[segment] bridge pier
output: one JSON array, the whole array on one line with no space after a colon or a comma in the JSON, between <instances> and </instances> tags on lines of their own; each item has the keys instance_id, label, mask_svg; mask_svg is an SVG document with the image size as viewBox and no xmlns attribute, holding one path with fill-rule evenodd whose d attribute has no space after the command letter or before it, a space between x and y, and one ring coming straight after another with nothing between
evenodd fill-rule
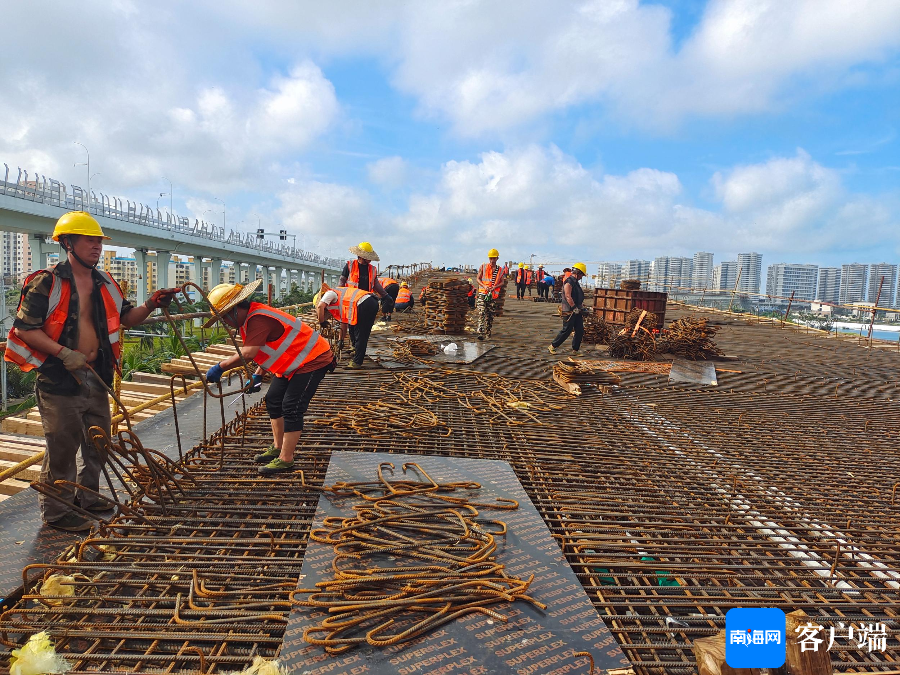
<instances>
[{"instance_id":1,"label":"bridge pier","mask_svg":"<svg viewBox=\"0 0 900 675\"><path fill-rule=\"evenodd\" d=\"M210 273L209 274L209 289L210 289L221 283L221 269L222 259L212 258L209 264Z\"/></svg>"},{"instance_id":2,"label":"bridge pier","mask_svg":"<svg viewBox=\"0 0 900 675\"><path fill-rule=\"evenodd\" d=\"M134 255L138 272L138 281L136 291L136 299L137 305L141 305L146 302L148 285L150 274L148 271L147 249L135 249Z\"/></svg>"},{"instance_id":3,"label":"bridge pier","mask_svg":"<svg viewBox=\"0 0 900 675\"><path fill-rule=\"evenodd\" d=\"M278 299L281 300L284 298L285 294L282 284L282 277L285 271L284 267L275 267L275 291ZM289 276L288 278L288 291L289 289Z\"/></svg>"},{"instance_id":4,"label":"bridge pier","mask_svg":"<svg viewBox=\"0 0 900 675\"><path fill-rule=\"evenodd\" d=\"M29 244L32 254L32 265L35 270L42 270L48 268L48 255L60 251L60 263L66 258L62 253L62 249L56 242L48 244L44 239L44 235L31 233L28 237Z\"/></svg>"},{"instance_id":5,"label":"bridge pier","mask_svg":"<svg viewBox=\"0 0 900 675\"><path fill-rule=\"evenodd\" d=\"M169 263L171 259L171 251L156 251L157 273L157 289L169 288Z\"/></svg>"},{"instance_id":6,"label":"bridge pier","mask_svg":"<svg viewBox=\"0 0 900 675\"><path fill-rule=\"evenodd\" d=\"M194 255L193 257L194 275L193 282L202 287L204 286L203 277L203 268L204 266L203 257ZM199 300L200 296L195 288L192 292L195 300Z\"/></svg>"}]
</instances>

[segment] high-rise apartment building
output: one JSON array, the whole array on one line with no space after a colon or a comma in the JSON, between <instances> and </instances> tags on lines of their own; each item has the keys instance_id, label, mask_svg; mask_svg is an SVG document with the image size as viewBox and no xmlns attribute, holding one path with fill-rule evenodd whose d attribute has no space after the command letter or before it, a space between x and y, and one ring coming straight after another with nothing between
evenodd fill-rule
<instances>
[{"instance_id":1,"label":"high-rise apartment building","mask_svg":"<svg viewBox=\"0 0 900 675\"><path fill-rule=\"evenodd\" d=\"M768 266L766 290L767 295L778 297L781 304L787 303L792 294L795 300L808 301L814 300L817 292L818 266L814 264L793 264L779 263Z\"/></svg>"},{"instance_id":2,"label":"high-rise apartment building","mask_svg":"<svg viewBox=\"0 0 900 675\"><path fill-rule=\"evenodd\" d=\"M693 261L689 258L681 257L658 257L651 263L650 272L650 289L659 292L673 292L687 290L691 285Z\"/></svg>"},{"instance_id":3,"label":"high-rise apartment building","mask_svg":"<svg viewBox=\"0 0 900 675\"><path fill-rule=\"evenodd\" d=\"M8 283L21 283L32 270L32 256L27 233L1 232L0 237L0 272Z\"/></svg>"},{"instance_id":4,"label":"high-rise apartment building","mask_svg":"<svg viewBox=\"0 0 900 675\"><path fill-rule=\"evenodd\" d=\"M869 266L868 297L868 302L875 303L877 294L881 285L881 292L877 304L881 307L895 307L895 296L897 285L897 275L898 267L896 264L884 263L874 263ZM884 278L883 284L880 280Z\"/></svg>"},{"instance_id":5,"label":"high-rise apartment building","mask_svg":"<svg viewBox=\"0 0 900 675\"><path fill-rule=\"evenodd\" d=\"M700 291L710 288L712 283L713 265L714 254L707 252L696 252L693 257L693 265L691 283L691 287L696 291Z\"/></svg>"},{"instance_id":6,"label":"high-rise apartment building","mask_svg":"<svg viewBox=\"0 0 900 675\"><path fill-rule=\"evenodd\" d=\"M623 270L623 279L633 279L640 280L646 286L649 280L651 262L646 260L638 260L628 260L625 264Z\"/></svg>"},{"instance_id":7,"label":"high-rise apartment building","mask_svg":"<svg viewBox=\"0 0 900 675\"><path fill-rule=\"evenodd\" d=\"M617 288L622 278L622 273L623 267L621 264L612 262L604 262L599 264L597 282L599 287L604 288Z\"/></svg>"},{"instance_id":8,"label":"high-rise apartment building","mask_svg":"<svg viewBox=\"0 0 900 675\"><path fill-rule=\"evenodd\" d=\"M868 272L868 264L853 263L851 264L842 264L841 269L840 292L839 302L842 304L848 304L861 302L865 301L866 293L866 279Z\"/></svg>"},{"instance_id":9,"label":"high-rise apartment building","mask_svg":"<svg viewBox=\"0 0 900 675\"><path fill-rule=\"evenodd\" d=\"M815 299L824 302L836 304L840 302L841 272L841 268L831 267L824 267L819 269L819 273L816 297Z\"/></svg>"},{"instance_id":10,"label":"high-rise apartment building","mask_svg":"<svg viewBox=\"0 0 900 675\"><path fill-rule=\"evenodd\" d=\"M737 261L723 261L722 263L714 267L712 277L711 288L715 290L723 290L730 291L734 289L737 278L738 265Z\"/></svg>"},{"instance_id":11,"label":"high-rise apartment building","mask_svg":"<svg viewBox=\"0 0 900 675\"><path fill-rule=\"evenodd\" d=\"M762 255L755 252L748 253L739 253L737 262L740 273L740 277L738 281L738 292L752 294L756 294L760 293L762 265Z\"/></svg>"}]
</instances>

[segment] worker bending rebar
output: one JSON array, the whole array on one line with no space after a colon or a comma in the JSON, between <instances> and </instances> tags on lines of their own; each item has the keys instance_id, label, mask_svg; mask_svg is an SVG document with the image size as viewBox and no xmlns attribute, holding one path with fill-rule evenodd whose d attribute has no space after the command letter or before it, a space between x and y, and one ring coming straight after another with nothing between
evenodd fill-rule
<instances>
[{"instance_id":1,"label":"worker bending rebar","mask_svg":"<svg viewBox=\"0 0 900 675\"><path fill-rule=\"evenodd\" d=\"M212 366L206 374L206 382L218 383L224 372L241 364L241 358L255 361L258 366L246 388L248 392L259 391L264 370L275 376L266 394L265 401L273 432L273 443L263 452L255 456L253 460L265 464L257 470L263 475L279 474L294 469L294 457L304 426L304 415L324 376L335 369L335 359L328 341L301 320L283 311L249 299L263 281L257 280L245 286L238 284L219 284L209 292L208 299L215 313L205 324L206 329L220 319L229 326L240 329L242 343L240 354L235 354Z\"/></svg>"},{"instance_id":2,"label":"worker bending rebar","mask_svg":"<svg viewBox=\"0 0 900 675\"><path fill-rule=\"evenodd\" d=\"M34 272L24 281L13 326L8 335L5 360L17 364L23 372L38 369L35 394L46 441L46 450L41 471L41 482L48 484L61 480L79 484L90 491L76 491L69 487L55 486L62 500L39 496L42 518L49 526L66 531L89 530L93 522L74 510L73 505L96 515L110 510L93 492L99 491L99 479L104 460L89 439L88 431L93 425L110 432L111 418L108 391L121 358L120 326L131 327L141 323L156 308L167 306L178 289L158 289L144 305L135 307L127 300L118 284L107 272L95 269L102 255L105 236L97 220L89 212L68 212L57 220L52 236L65 250L65 260L51 268Z\"/></svg>"},{"instance_id":3,"label":"worker bending rebar","mask_svg":"<svg viewBox=\"0 0 900 675\"><path fill-rule=\"evenodd\" d=\"M314 298L318 320L321 326L325 327L329 320L328 313L341 323L340 343L343 344L348 326L354 354L347 367L353 369L362 367L371 331L378 313L379 304L374 295L356 288L348 287L340 287L336 289L329 289L319 297Z\"/></svg>"},{"instance_id":4,"label":"worker bending rebar","mask_svg":"<svg viewBox=\"0 0 900 675\"><path fill-rule=\"evenodd\" d=\"M394 309L399 313L407 312L413 309L414 305L414 299L407 283L405 281L399 284L398 294L396 298L396 302Z\"/></svg>"}]
</instances>

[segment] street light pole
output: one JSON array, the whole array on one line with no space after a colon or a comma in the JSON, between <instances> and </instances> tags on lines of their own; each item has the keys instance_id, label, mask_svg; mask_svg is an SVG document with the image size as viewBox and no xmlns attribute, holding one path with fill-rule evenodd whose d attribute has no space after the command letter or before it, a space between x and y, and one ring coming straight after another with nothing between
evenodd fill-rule
<instances>
[{"instance_id":1,"label":"street light pole","mask_svg":"<svg viewBox=\"0 0 900 675\"><path fill-rule=\"evenodd\" d=\"M170 189L169 193L170 199L170 214L174 213L173 208L173 185L171 181L165 177L161 177L170 184ZM159 196L163 196L162 194Z\"/></svg>"},{"instance_id":2,"label":"street light pole","mask_svg":"<svg viewBox=\"0 0 900 675\"><path fill-rule=\"evenodd\" d=\"M214 200L219 201L222 203L223 207L223 230L225 229L226 219L225 211L226 207L225 203L222 199L215 197L213 197Z\"/></svg>"},{"instance_id":3,"label":"street light pole","mask_svg":"<svg viewBox=\"0 0 900 675\"><path fill-rule=\"evenodd\" d=\"M86 163L75 163L74 166L86 165L87 169L87 192L90 200L90 181L91 177L90 168L90 156L89 151L85 145L77 141L73 143L79 145L86 150L87 159Z\"/></svg>"}]
</instances>

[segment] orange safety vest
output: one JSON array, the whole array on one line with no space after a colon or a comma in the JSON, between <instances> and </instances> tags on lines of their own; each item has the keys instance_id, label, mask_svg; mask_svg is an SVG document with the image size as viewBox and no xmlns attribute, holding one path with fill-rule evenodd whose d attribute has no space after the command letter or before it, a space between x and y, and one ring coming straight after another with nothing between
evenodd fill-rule
<instances>
[{"instance_id":1,"label":"orange safety vest","mask_svg":"<svg viewBox=\"0 0 900 675\"><path fill-rule=\"evenodd\" d=\"M280 310L261 303L252 302L244 324L240 330L242 340L246 339L246 323L254 316L265 316L276 320L282 325L284 332L280 338L261 347L253 360L260 366L279 377L290 377L298 368L330 350L329 343L300 319Z\"/></svg>"},{"instance_id":2,"label":"orange safety vest","mask_svg":"<svg viewBox=\"0 0 900 675\"><path fill-rule=\"evenodd\" d=\"M348 287L358 288L360 276L359 273L359 260L347 261L350 273L347 282ZM369 270L368 281L370 287L362 290L369 291L374 290L374 283L377 277L377 269L370 262L368 265Z\"/></svg>"},{"instance_id":3,"label":"orange safety vest","mask_svg":"<svg viewBox=\"0 0 900 675\"><path fill-rule=\"evenodd\" d=\"M564 282L574 273L570 272L564 272L563 277L563 282Z\"/></svg>"},{"instance_id":4,"label":"orange safety vest","mask_svg":"<svg viewBox=\"0 0 900 675\"><path fill-rule=\"evenodd\" d=\"M391 285L400 283L395 279L390 277L378 278L383 288L387 289Z\"/></svg>"},{"instance_id":5,"label":"orange safety vest","mask_svg":"<svg viewBox=\"0 0 900 675\"><path fill-rule=\"evenodd\" d=\"M412 294L408 288L400 288L396 301L397 304L408 303L412 298Z\"/></svg>"},{"instance_id":6,"label":"orange safety vest","mask_svg":"<svg viewBox=\"0 0 900 675\"><path fill-rule=\"evenodd\" d=\"M530 285L532 281L532 271L530 270L526 270L525 279L525 281L526 285Z\"/></svg>"},{"instance_id":7,"label":"orange safety vest","mask_svg":"<svg viewBox=\"0 0 900 675\"><path fill-rule=\"evenodd\" d=\"M517 271L516 279L516 283L523 283L525 280L525 272L524 268L519 268Z\"/></svg>"},{"instance_id":8,"label":"orange safety vest","mask_svg":"<svg viewBox=\"0 0 900 675\"><path fill-rule=\"evenodd\" d=\"M337 321L351 325L356 325L358 321L357 310L358 304L373 295L371 293L354 288L348 287L339 287L331 290L335 291L338 296L336 302L327 306L327 308Z\"/></svg>"},{"instance_id":9,"label":"orange safety vest","mask_svg":"<svg viewBox=\"0 0 900 675\"><path fill-rule=\"evenodd\" d=\"M47 316L41 329L56 342L60 337L69 314L69 306L71 294L71 280L57 277L51 269L35 271L27 277L23 286L28 284L39 274L46 272L52 275ZM98 270L105 282L101 289L101 295L105 311L108 336L116 365L121 357L121 346L119 342L120 315L125 296L116 282L108 273ZM17 365L25 373L43 365L48 355L30 347L15 334L15 329L10 329L8 336L4 359ZM19 307L23 298L20 297Z\"/></svg>"},{"instance_id":10,"label":"orange safety vest","mask_svg":"<svg viewBox=\"0 0 900 675\"><path fill-rule=\"evenodd\" d=\"M493 267L489 264L482 264L479 270L478 281L479 287L478 292L482 294L487 294L490 287L496 283L498 285L502 282L503 276L502 268L498 266ZM493 299L499 298L500 293L500 288L495 288L492 294ZM487 277L490 281L486 282L483 280Z\"/></svg>"}]
</instances>

